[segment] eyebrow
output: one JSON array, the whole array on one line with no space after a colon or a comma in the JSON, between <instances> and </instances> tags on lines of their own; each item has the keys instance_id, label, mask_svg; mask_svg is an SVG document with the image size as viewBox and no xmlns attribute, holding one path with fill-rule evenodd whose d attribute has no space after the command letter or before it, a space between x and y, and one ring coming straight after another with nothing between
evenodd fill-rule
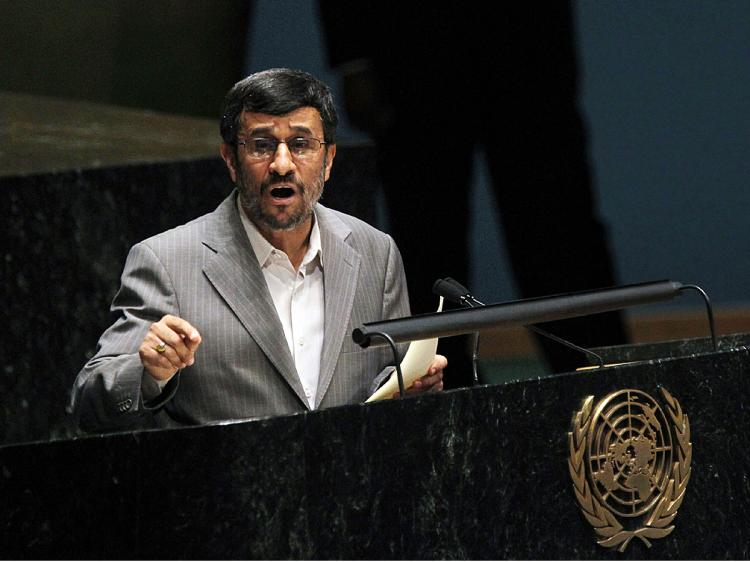
<instances>
[{"instance_id":1,"label":"eyebrow","mask_svg":"<svg viewBox=\"0 0 750 562\"><path fill-rule=\"evenodd\" d=\"M261 135L272 134L272 127L258 127L249 131L248 134L252 136ZM293 130L300 133L305 133L312 136L313 134L312 130L307 127L300 125L294 125L290 127Z\"/></svg>"}]
</instances>

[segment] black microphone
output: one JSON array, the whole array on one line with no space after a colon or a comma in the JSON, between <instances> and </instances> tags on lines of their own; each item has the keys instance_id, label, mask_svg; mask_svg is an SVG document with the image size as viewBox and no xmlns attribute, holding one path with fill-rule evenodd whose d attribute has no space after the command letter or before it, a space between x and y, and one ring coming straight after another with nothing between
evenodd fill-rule
<instances>
[{"instance_id":1,"label":"black microphone","mask_svg":"<svg viewBox=\"0 0 750 562\"><path fill-rule=\"evenodd\" d=\"M435 293L436 289L450 291L450 294L456 296L454 302L464 305L468 304L469 307L480 306L485 306L485 304L478 300L470 293L468 289L453 278L448 277L437 281L432 288ZM446 295L445 294L446 298L451 298Z\"/></svg>"},{"instance_id":2,"label":"black microphone","mask_svg":"<svg viewBox=\"0 0 750 562\"><path fill-rule=\"evenodd\" d=\"M433 285L433 293L443 297L454 303L467 308L472 308L483 305L473 297L465 287L453 279L449 277L444 279L438 279ZM473 385L479 384L479 379L477 369L477 364L479 341L479 332L474 332L473 337L472 369Z\"/></svg>"},{"instance_id":3,"label":"black microphone","mask_svg":"<svg viewBox=\"0 0 750 562\"><path fill-rule=\"evenodd\" d=\"M433 285L432 290L435 295L441 296L454 303L462 306L466 306L466 295L468 294L468 290L450 277L443 279L438 279Z\"/></svg>"},{"instance_id":4,"label":"black microphone","mask_svg":"<svg viewBox=\"0 0 750 562\"><path fill-rule=\"evenodd\" d=\"M452 278L439 279L433 286L433 292L439 295L441 294L453 302L471 308L478 306L485 306L485 304L478 300L471 294L467 288ZM569 348L593 358L598 363L599 367L604 367L604 362L601 356L592 351L579 346L546 331L534 325L526 325L525 327L544 337L556 342ZM476 333L474 355L473 360L476 361L478 350L478 333ZM474 372L475 380L478 380L476 372L476 367L474 364ZM437 291L445 291L445 293L440 293Z\"/></svg>"}]
</instances>

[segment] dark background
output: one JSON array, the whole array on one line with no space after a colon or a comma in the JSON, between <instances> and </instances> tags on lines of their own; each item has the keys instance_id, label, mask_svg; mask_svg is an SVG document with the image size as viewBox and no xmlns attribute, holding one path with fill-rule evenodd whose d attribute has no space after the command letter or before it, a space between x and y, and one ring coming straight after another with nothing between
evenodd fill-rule
<instances>
[{"instance_id":1,"label":"dark background","mask_svg":"<svg viewBox=\"0 0 750 562\"><path fill-rule=\"evenodd\" d=\"M580 0L573 2L581 76L581 107L589 132L590 160L602 215L609 226L618 275L624 283L666 278L701 284L720 306L746 306L750 300L747 289L750 278L750 231L747 227L746 209L750 208L750 158L750 35L750 4L741 0L710 3L684 0L648 1ZM315 3L266 0L257 2L248 52L248 71L297 63L337 83L337 74L327 68ZM502 233L488 190L482 154L478 154L474 177L472 256L483 256L474 260L470 284L478 295L495 302L513 298L517 292L505 261ZM304 54L289 48L289 36L295 36L306 48ZM272 21L287 21L288 34L273 33ZM700 307L699 302L679 302L677 306ZM349 131L350 138L363 138Z\"/></svg>"}]
</instances>

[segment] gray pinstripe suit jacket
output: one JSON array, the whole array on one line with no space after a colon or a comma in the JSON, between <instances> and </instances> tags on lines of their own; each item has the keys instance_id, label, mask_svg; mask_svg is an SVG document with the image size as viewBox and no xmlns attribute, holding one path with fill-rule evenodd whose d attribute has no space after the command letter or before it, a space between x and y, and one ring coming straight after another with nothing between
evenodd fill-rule
<instances>
[{"instance_id":1,"label":"gray pinstripe suit jacket","mask_svg":"<svg viewBox=\"0 0 750 562\"><path fill-rule=\"evenodd\" d=\"M236 191L212 213L135 245L130 251L112 308L120 317L100 338L96 354L79 373L73 389L73 407L81 429L98 430L202 424L220 420L253 418L304 411L308 406L295 366L264 278L244 230L235 203ZM318 205L316 211L321 234L325 295L325 332L316 405L327 407L364 401L373 388L373 380L392 359L387 347L361 349L350 339L351 330L365 322L409 315L403 262L392 238L353 217ZM151 324L166 314L180 316L197 328L203 338L192 365L176 375L156 399L144 401L140 385L145 374L137 351Z\"/></svg>"}]
</instances>

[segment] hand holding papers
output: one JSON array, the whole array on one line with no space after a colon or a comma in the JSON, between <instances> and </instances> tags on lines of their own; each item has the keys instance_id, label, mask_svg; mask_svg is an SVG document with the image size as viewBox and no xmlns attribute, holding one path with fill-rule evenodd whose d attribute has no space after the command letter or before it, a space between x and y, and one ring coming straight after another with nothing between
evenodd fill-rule
<instances>
[{"instance_id":1,"label":"hand holding papers","mask_svg":"<svg viewBox=\"0 0 750 562\"><path fill-rule=\"evenodd\" d=\"M405 388L409 388L416 380L425 375L429 366L435 357L438 343L438 338L431 339L412 341L404 358L401 363L401 369ZM366 402L374 401L391 398L393 394L399 392L397 373L394 371L386 382L372 395L368 398ZM441 295L437 312L442 312L443 298Z\"/></svg>"}]
</instances>

